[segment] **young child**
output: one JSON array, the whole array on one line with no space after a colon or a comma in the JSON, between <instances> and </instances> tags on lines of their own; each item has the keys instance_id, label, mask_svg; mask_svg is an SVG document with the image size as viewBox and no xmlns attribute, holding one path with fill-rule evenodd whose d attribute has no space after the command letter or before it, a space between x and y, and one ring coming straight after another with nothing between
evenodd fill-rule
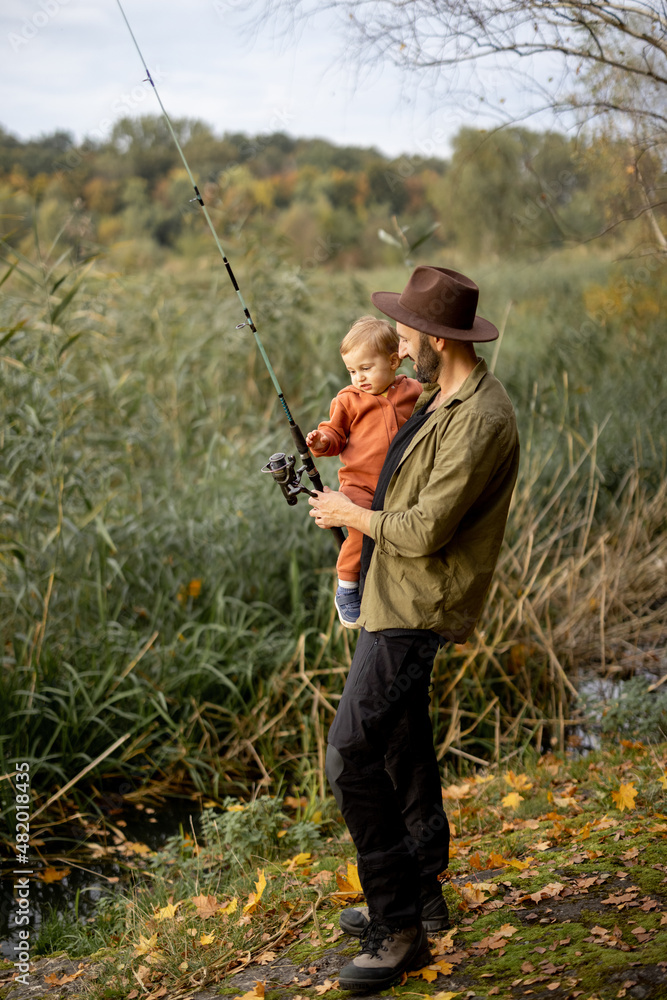
<instances>
[{"instance_id":1,"label":"young child","mask_svg":"<svg viewBox=\"0 0 667 1000\"><path fill-rule=\"evenodd\" d=\"M340 455L342 466L339 471L340 490L358 505L370 508L379 476L390 442L411 414L423 387L419 381L395 372L400 365L398 332L387 321L364 315L351 328L340 345L340 353L351 378L351 385L344 387L331 402L329 419L307 434L306 442L316 457ZM348 535L341 548L337 562L338 583L335 602L341 624L354 629L360 612L359 577L363 533L348 528Z\"/></svg>"}]
</instances>

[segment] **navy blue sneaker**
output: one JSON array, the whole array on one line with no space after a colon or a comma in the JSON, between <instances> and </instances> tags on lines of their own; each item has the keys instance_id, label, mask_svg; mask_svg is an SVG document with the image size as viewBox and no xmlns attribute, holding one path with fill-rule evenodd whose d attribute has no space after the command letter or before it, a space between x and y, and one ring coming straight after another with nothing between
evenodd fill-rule
<instances>
[{"instance_id":1,"label":"navy blue sneaker","mask_svg":"<svg viewBox=\"0 0 667 1000\"><path fill-rule=\"evenodd\" d=\"M352 590L344 588L338 587L335 596L335 604L338 614L340 622L347 628L358 628L357 621L360 615L360 596L358 588Z\"/></svg>"}]
</instances>

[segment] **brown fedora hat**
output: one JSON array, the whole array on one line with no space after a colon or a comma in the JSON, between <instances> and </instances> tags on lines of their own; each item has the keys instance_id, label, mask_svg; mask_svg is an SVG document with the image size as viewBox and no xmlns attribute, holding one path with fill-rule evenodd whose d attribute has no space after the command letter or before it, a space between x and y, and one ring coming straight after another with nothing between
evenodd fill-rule
<instances>
[{"instance_id":1,"label":"brown fedora hat","mask_svg":"<svg viewBox=\"0 0 667 1000\"><path fill-rule=\"evenodd\" d=\"M453 270L431 266L417 266L402 293L376 292L371 295L372 302L381 312L407 326L429 335L457 341L482 342L498 339L499 334L497 328L487 320L476 316L479 288L471 279Z\"/></svg>"}]
</instances>

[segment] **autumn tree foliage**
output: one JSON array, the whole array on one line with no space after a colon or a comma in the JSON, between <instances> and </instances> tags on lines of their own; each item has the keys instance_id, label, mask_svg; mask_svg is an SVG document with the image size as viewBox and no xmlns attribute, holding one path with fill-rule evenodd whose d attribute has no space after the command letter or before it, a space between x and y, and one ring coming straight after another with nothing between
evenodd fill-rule
<instances>
[{"instance_id":1,"label":"autumn tree foliage","mask_svg":"<svg viewBox=\"0 0 667 1000\"><path fill-rule=\"evenodd\" d=\"M353 65L389 61L405 70L408 78L430 88L444 105L473 107L472 94L500 128L548 108L563 116L564 127L607 139L630 175L635 191L608 226L646 215L658 250L667 252L664 169L667 152L667 3L644 0L601 2L597 0L429 0L378 0L256 0L252 8L271 14L283 25L301 17L339 17L348 57Z\"/></svg>"},{"instance_id":2,"label":"autumn tree foliage","mask_svg":"<svg viewBox=\"0 0 667 1000\"><path fill-rule=\"evenodd\" d=\"M471 258L540 253L607 234L607 242L628 238L617 230L618 219L636 219L631 235L635 242L655 241L655 230L662 231L662 211L652 203L647 211L647 190L662 185L664 172L659 158L649 150L640 163L626 135L592 135L587 141L555 131L538 132L518 126L488 131L462 126L452 140L449 160L411 154L391 158L372 148L341 147L321 139L298 139L283 133L217 135L202 121L182 119L174 123L205 200L226 238L234 239L239 232L270 233L296 265L313 260L317 265L365 267L404 262L416 256L454 248ZM19 247L37 213L47 239L60 233L84 255L100 248L131 244L143 255L173 251L191 256L206 253L210 246L188 178L161 118L120 119L105 140L88 139L77 145L66 132L24 141L0 131L0 207L4 216L3 237Z\"/></svg>"}]
</instances>

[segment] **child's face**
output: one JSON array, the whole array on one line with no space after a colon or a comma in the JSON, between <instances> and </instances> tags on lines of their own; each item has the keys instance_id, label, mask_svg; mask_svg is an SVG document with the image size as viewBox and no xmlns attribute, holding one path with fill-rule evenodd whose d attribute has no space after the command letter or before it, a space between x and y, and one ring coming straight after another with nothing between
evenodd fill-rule
<instances>
[{"instance_id":1,"label":"child's face","mask_svg":"<svg viewBox=\"0 0 667 1000\"><path fill-rule=\"evenodd\" d=\"M376 395L382 393L393 383L400 360L397 352L389 354L380 354L367 347L360 347L342 355L342 359L350 374L352 385L364 392Z\"/></svg>"}]
</instances>

